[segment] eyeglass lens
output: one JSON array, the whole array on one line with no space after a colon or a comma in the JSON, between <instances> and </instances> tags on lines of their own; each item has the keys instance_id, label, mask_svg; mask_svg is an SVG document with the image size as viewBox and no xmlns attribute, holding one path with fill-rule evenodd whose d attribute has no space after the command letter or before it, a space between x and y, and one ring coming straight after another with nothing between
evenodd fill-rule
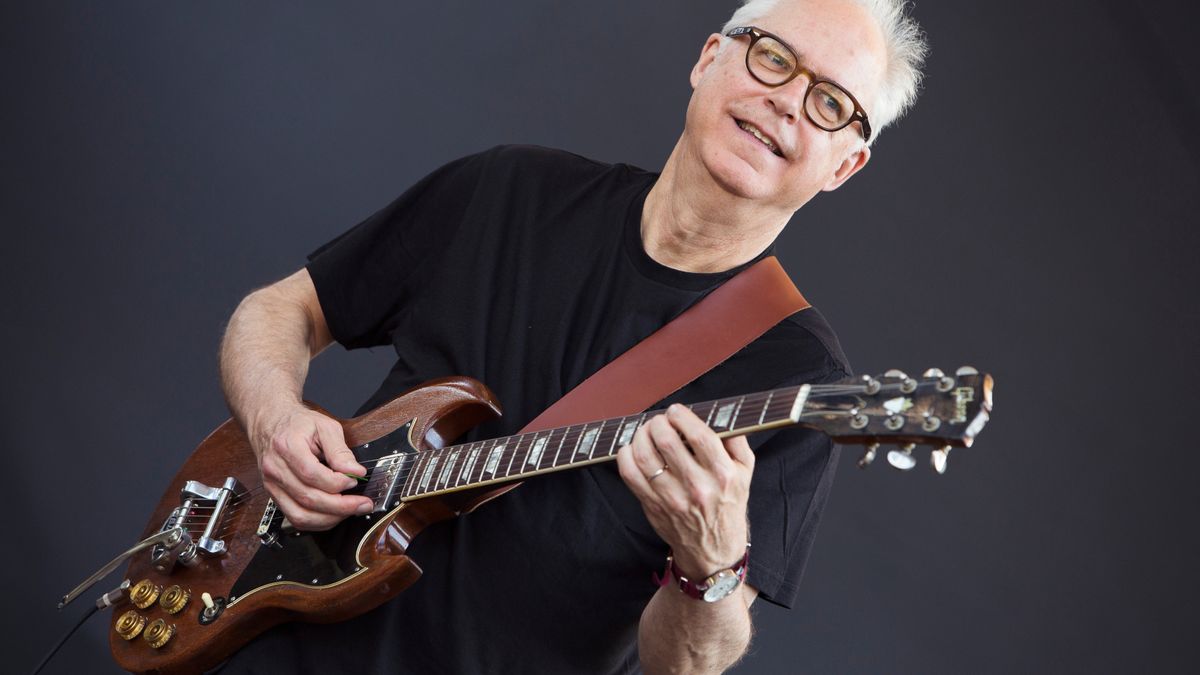
<instances>
[{"instance_id":1,"label":"eyeglass lens","mask_svg":"<svg viewBox=\"0 0 1200 675\"><path fill-rule=\"evenodd\" d=\"M821 129L835 131L849 124L856 107L848 93L833 83L821 81L812 85L804 101L806 111L810 120ZM748 55L747 62L752 74L761 81L769 85L778 85L788 80L797 67L795 55L789 48L772 38L764 36L754 42Z\"/></svg>"}]
</instances>

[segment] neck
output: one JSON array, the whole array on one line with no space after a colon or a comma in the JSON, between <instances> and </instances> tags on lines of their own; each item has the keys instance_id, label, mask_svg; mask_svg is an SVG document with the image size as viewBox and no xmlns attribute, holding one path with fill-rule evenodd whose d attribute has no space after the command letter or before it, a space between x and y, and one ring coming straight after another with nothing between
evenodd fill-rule
<instances>
[{"instance_id":1,"label":"neck","mask_svg":"<svg viewBox=\"0 0 1200 675\"><path fill-rule=\"evenodd\" d=\"M396 496L404 501L496 483L526 478L550 472L613 460L620 447L630 443L636 430L658 411L650 412L457 445L393 458L391 464L379 464L387 470L373 473L365 489L376 497L377 509L385 509ZM695 404L688 407L722 438L799 423L812 386L801 385Z\"/></svg>"},{"instance_id":2,"label":"neck","mask_svg":"<svg viewBox=\"0 0 1200 675\"><path fill-rule=\"evenodd\" d=\"M648 195L643 208L641 226L642 243L647 254L658 263L685 272L721 272L750 261L770 245L786 225L791 216L730 193L716 182L699 159L686 149L686 136L681 136L665 165L660 177Z\"/></svg>"}]
</instances>

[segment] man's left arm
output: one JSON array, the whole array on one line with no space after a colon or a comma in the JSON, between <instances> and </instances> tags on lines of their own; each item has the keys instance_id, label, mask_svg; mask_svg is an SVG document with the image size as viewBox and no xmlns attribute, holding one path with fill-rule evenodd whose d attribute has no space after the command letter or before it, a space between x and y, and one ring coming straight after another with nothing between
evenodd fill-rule
<instances>
[{"instance_id":1,"label":"man's left arm","mask_svg":"<svg viewBox=\"0 0 1200 675\"><path fill-rule=\"evenodd\" d=\"M620 475L638 499L655 531L671 546L675 568L688 579L703 580L717 571L733 567L743 558L749 538L747 508L755 457L744 437L722 440L686 407L676 404L641 427L630 444L617 453ZM646 673L720 673L743 656L753 634L749 608L757 592L746 585L730 596L710 604L682 593L673 580L657 591L642 614L639 626L639 657Z\"/></svg>"}]
</instances>

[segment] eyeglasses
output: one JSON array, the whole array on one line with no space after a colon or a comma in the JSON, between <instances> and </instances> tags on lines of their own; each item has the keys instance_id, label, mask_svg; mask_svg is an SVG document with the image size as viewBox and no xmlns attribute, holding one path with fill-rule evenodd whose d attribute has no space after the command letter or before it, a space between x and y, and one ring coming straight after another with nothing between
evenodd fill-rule
<instances>
[{"instance_id":1,"label":"eyeglasses","mask_svg":"<svg viewBox=\"0 0 1200 675\"><path fill-rule=\"evenodd\" d=\"M803 101L804 114L810 122L820 129L831 132L841 130L856 120L861 123L861 131L864 141L870 141L871 130L867 115L855 98L838 84L830 80L818 78L815 73L800 64L794 50L778 37L755 27L738 27L727 32L726 37L751 36L746 55L746 67L754 79L769 87L782 86L802 74L809 80Z\"/></svg>"}]
</instances>

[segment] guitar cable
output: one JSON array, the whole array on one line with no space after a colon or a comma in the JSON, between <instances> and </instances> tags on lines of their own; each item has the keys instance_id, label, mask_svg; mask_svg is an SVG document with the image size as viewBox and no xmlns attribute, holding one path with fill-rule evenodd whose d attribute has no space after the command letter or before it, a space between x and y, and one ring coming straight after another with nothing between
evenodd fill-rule
<instances>
[{"instance_id":1,"label":"guitar cable","mask_svg":"<svg viewBox=\"0 0 1200 675\"><path fill-rule=\"evenodd\" d=\"M130 584L129 580L124 580L120 586L97 599L93 606L89 608L77 622L58 642L46 655L33 671L31 675L38 675L58 651L83 624L89 618L101 609L111 607L122 602L128 598L128 589Z\"/></svg>"},{"instance_id":2,"label":"guitar cable","mask_svg":"<svg viewBox=\"0 0 1200 675\"><path fill-rule=\"evenodd\" d=\"M32 672L32 675L38 675L51 659L57 652L78 629L82 626L84 622L99 610L99 606L92 606L79 620L59 641L46 655Z\"/></svg>"}]
</instances>

